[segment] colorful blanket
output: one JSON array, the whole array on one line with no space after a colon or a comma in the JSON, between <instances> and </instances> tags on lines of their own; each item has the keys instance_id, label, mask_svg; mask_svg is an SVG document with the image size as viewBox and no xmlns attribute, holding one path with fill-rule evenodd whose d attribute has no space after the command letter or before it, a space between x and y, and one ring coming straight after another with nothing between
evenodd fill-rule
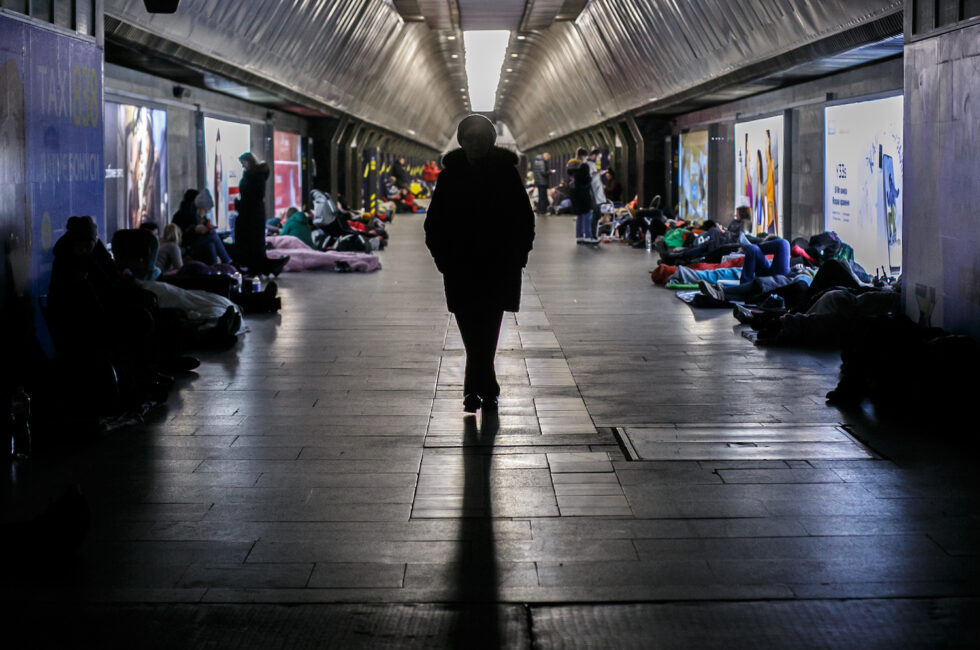
<instances>
[{"instance_id":1,"label":"colorful blanket","mask_svg":"<svg viewBox=\"0 0 980 650\"><path fill-rule=\"evenodd\" d=\"M744 257L739 257L719 264L707 263L697 263L686 265L686 268L697 271L704 270L712 270L722 268L741 268L744 263ZM651 274L652 281L656 284L666 285L668 281L677 271L678 267L672 265L660 264Z\"/></svg>"}]
</instances>

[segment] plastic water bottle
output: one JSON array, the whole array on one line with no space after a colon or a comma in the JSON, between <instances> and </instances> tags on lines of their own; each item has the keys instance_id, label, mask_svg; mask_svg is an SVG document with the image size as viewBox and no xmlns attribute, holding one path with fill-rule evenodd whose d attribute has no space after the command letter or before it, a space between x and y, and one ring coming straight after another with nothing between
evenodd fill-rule
<instances>
[{"instance_id":1,"label":"plastic water bottle","mask_svg":"<svg viewBox=\"0 0 980 650\"><path fill-rule=\"evenodd\" d=\"M256 276L252 278L252 293L259 293L261 290L261 282L260 277Z\"/></svg>"},{"instance_id":2,"label":"plastic water bottle","mask_svg":"<svg viewBox=\"0 0 980 650\"><path fill-rule=\"evenodd\" d=\"M650 230L648 229L645 234L645 247L647 252L652 252L652 235Z\"/></svg>"}]
</instances>

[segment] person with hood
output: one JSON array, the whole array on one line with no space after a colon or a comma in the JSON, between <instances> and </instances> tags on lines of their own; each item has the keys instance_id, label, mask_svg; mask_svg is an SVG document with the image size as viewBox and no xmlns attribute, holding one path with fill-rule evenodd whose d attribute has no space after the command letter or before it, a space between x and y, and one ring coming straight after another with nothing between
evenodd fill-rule
<instances>
[{"instance_id":1,"label":"person with hood","mask_svg":"<svg viewBox=\"0 0 980 650\"><path fill-rule=\"evenodd\" d=\"M532 164L532 169L534 180L534 184L537 188L538 198L537 214L546 214L548 211L548 191L550 187L551 175L556 171L550 168L550 153L545 152L536 157Z\"/></svg>"},{"instance_id":2,"label":"person with hood","mask_svg":"<svg viewBox=\"0 0 980 650\"><path fill-rule=\"evenodd\" d=\"M171 221L180 228L182 245L187 249L190 257L209 265L215 264L216 260L227 265L231 262L231 258L207 217L208 212L215 206L209 190L187 189L178 209Z\"/></svg>"},{"instance_id":3,"label":"person with hood","mask_svg":"<svg viewBox=\"0 0 980 650\"><path fill-rule=\"evenodd\" d=\"M312 248L314 248L311 226L304 212L295 207L290 207L286 214L286 218L280 230L280 235L296 237Z\"/></svg>"},{"instance_id":4,"label":"person with hood","mask_svg":"<svg viewBox=\"0 0 980 650\"><path fill-rule=\"evenodd\" d=\"M519 312L522 275L534 238L534 217L517 165L517 154L495 146L496 130L492 122L481 115L474 114L462 119L457 130L457 139L461 147L448 153L443 159L443 169L424 223L426 244L443 278L448 310L454 314L466 351L463 406L466 413L474 413L480 408L493 413L497 410L500 388L493 368L503 311ZM473 197L493 195L494 201L477 200Z\"/></svg>"},{"instance_id":5,"label":"person with hood","mask_svg":"<svg viewBox=\"0 0 980 650\"><path fill-rule=\"evenodd\" d=\"M251 152L247 152L238 157L243 167L243 172L239 187L239 196L235 201L237 216L234 227L235 239L233 257L239 266L245 266L252 275L278 275L289 260L288 256L272 260L267 257L265 251L265 190L270 171L267 162L259 162Z\"/></svg>"}]
</instances>

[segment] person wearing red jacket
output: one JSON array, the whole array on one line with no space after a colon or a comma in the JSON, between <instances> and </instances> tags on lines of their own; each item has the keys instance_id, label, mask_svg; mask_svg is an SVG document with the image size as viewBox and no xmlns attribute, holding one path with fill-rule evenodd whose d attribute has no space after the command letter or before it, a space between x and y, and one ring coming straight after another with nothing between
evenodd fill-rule
<instances>
[{"instance_id":1,"label":"person wearing red jacket","mask_svg":"<svg viewBox=\"0 0 980 650\"><path fill-rule=\"evenodd\" d=\"M439 169L434 160L430 160L423 168L422 172L423 174L423 180L429 192L430 196L434 190L437 178L441 170Z\"/></svg>"}]
</instances>

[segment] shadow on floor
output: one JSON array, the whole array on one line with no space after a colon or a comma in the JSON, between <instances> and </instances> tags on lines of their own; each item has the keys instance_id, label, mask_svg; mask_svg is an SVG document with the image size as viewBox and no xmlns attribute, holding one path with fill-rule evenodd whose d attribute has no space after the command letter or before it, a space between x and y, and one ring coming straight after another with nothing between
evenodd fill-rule
<instances>
[{"instance_id":1,"label":"shadow on floor","mask_svg":"<svg viewBox=\"0 0 980 650\"><path fill-rule=\"evenodd\" d=\"M499 614L497 605L498 593L498 571L493 533L491 486L491 465L494 440L499 428L499 420L496 414L484 413L480 427L473 416L464 418L464 479L460 543L457 555L456 598L459 609L453 636L453 646L459 648L500 648Z\"/></svg>"}]
</instances>

